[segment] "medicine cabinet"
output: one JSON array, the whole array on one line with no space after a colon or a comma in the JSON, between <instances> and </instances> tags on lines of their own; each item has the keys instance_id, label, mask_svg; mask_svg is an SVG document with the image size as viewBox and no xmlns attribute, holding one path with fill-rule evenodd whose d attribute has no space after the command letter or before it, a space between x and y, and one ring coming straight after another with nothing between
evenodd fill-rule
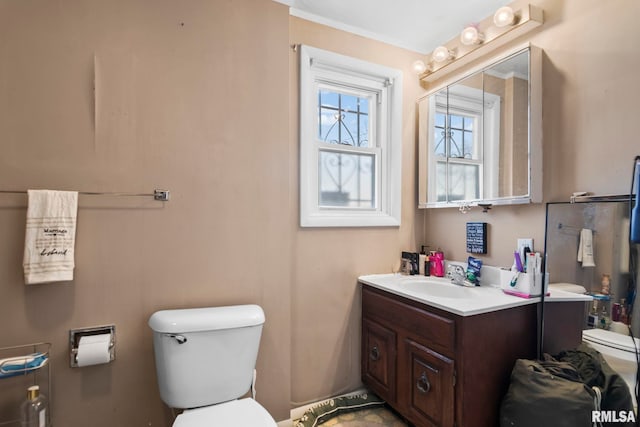
<instances>
[{"instance_id":1,"label":"medicine cabinet","mask_svg":"<svg viewBox=\"0 0 640 427\"><path fill-rule=\"evenodd\" d=\"M478 65L463 75L459 75L429 90L426 95L418 100L419 122L419 208L472 206L485 203L494 205L534 203L542 201L541 50L528 44L510 50Z\"/></svg>"}]
</instances>

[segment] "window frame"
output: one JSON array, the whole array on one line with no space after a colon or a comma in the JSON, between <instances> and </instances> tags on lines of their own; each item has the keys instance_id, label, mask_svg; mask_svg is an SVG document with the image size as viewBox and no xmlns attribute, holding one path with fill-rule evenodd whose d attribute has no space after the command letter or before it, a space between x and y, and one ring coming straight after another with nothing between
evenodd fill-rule
<instances>
[{"instance_id":1,"label":"window frame","mask_svg":"<svg viewBox=\"0 0 640 427\"><path fill-rule=\"evenodd\" d=\"M401 219L402 91L402 72L395 69L304 45L300 49L300 192L300 227L348 227L399 226ZM330 206L321 206L320 201L319 175L320 171L319 159L321 150L347 154L372 155L374 171L373 208ZM364 147L327 143L319 140L319 111L318 94L320 89L336 91L342 93L366 93L372 96L369 108L369 147Z\"/></svg>"}]
</instances>

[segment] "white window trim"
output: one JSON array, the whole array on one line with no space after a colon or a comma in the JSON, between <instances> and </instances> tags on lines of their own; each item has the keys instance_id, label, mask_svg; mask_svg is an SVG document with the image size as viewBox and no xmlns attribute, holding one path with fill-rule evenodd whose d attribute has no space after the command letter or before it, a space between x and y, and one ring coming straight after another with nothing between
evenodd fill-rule
<instances>
[{"instance_id":1,"label":"white window trim","mask_svg":"<svg viewBox=\"0 0 640 427\"><path fill-rule=\"evenodd\" d=\"M301 46L300 71L300 227L350 227L399 226L401 221L402 96L402 71L307 46ZM338 85L343 84L347 87L358 87L369 91L374 87L379 91L378 108L378 127L372 131L379 142L377 146L375 188L376 207L371 209L335 208L323 208L319 207L318 186L318 158L320 150L326 148L323 144L317 144L317 100L316 91L317 85L323 83Z\"/></svg>"}]
</instances>

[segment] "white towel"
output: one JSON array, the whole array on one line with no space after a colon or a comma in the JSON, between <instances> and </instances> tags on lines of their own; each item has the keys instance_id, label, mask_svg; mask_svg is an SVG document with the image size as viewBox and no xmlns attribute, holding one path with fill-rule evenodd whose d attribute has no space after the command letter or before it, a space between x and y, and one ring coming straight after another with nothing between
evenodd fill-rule
<instances>
[{"instance_id":1,"label":"white towel","mask_svg":"<svg viewBox=\"0 0 640 427\"><path fill-rule=\"evenodd\" d=\"M25 284L30 284L73 280L75 235L76 231L77 205L78 192L38 190L28 190L28 203L23 264Z\"/></svg>"},{"instance_id":2,"label":"white towel","mask_svg":"<svg viewBox=\"0 0 640 427\"><path fill-rule=\"evenodd\" d=\"M582 267L595 267L593 249L593 232L589 229L584 228L581 230L577 256L577 261L582 263Z\"/></svg>"}]
</instances>

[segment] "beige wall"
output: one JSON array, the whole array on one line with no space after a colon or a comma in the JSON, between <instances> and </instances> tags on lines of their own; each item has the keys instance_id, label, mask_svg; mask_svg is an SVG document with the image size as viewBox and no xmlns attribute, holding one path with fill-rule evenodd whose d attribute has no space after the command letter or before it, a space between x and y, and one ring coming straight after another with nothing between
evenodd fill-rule
<instances>
[{"instance_id":1,"label":"beige wall","mask_svg":"<svg viewBox=\"0 0 640 427\"><path fill-rule=\"evenodd\" d=\"M465 259L464 222L482 220L490 223L488 264L508 265L516 237L532 236L540 249L544 238L544 205L497 207L485 215L476 210L464 216L453 209L416 211L416 99L422 92L409 67L417 54L290 17L286 7L269 0L208 1L130 0L0 0L0 189L50 188L95 191L148 192L157 187L172 190L172 201L164 204L141 198L80 197L75 279L72 283L24 287L21 270L26 200L25 195L0 194L0 321L0 346L47 340L53 343L54 425L82 426L89 417L95 426L168 425L168 415L157 394L148 316L157 309L255 302L264 306L267 318L258 365L258 398L277 419L287 418L289 407L359 386L359 295L356 279L359 274L391 271L403 249L414 249L423 242L443 248L450 259ZM395 228L335 229L299 229L298 221L297 57L288 45L300 42L404 70L402 227ZM636 0L540 0L547 23L530 38L544 50L544 200L566 200L571 192L582 189L602 194L628 192L632 157L639 153L636 130L640 30L634 22L640 7ZM68 366L68 329L115 322L118 333L117 361L109 365L72 370ZM11 411L11 402L1 400L0 418Z\"/></svg>"},{"instance_id":2,"label":"beige wall","mask_svg":"<svg viewBox=\"0 0 640 427\"><path fill-rule=\"evenodd\" d=\"M629 192L633 157L640 153L640 143L636 129L638 112L637 101L640 97L640 87L637 83L637 71L640 66L640 52L636 43L640 38L640 29L635 18L640 12L640 3L634 0L617 0L606 2L595 0L540 0L531 2L544 10L545 24L520 41L528 40L543 49L543 155L544 161L543 192L544 202L567 200L573 191L588 191L598 194L624 194ZM425 241L433 246L440 246L449 259L464 260L468 255L465 250L465 223L469 221L486 221L489 225L489 253L483 259L486 264L507 266L512 264L512 254L518 237L534 237L536 250L543 250L544 243L545 203L528 206L496 207L484 215L478 208L463 216L454 209L430 209L425 212Z\"/></svg>"},{"instance_id":3,"label":"beige wall","mask_svg":"<svg viewBox=\"0 0 640 427\"><path fill-rule=\"evenodd\" d=\"M308 45L399 69L403 72L402 177L402 223L401 227L328 229L302 229L297 226L298 178L296 168L292 168L291 186L294 197L293 251L292 286L292 405L296 406L357 388L360 384L360 297L357 277L363 274L391 272L393 267L398 268L401 250L416 250L422 233L422 212L417 210L416 167L417 135L415 102L421 91L418 81L410 66L421 55L293 17L290 20L290 43ZM291 165L298 164L298 55L290 55L291 113Z\"/></svg>"},{"instance_id":4,"label":"beige wall","mask_svg":"<svg viewBox=\"0 0 640 427\"><path fill-rule=\"evenodd\" d=\"M172 200L165 204L142 198L80 197L74 282L24 287L22 269L26 196L0 194L0 346L42 341L52 342L54 426L117 426L170 425L157 391L149 317L157 309L257 302L265 308L266 320L258 363L258 399L279 419L288 418L291 377L291 223L296 220L290 198L290 173L297 168L290 160L289 125L288 8L272 1L146 0L0 0L0 189L52 188L91 191L151 192L155 188L171 189ZM117 333L117 360L110 365L73 369L68 367L68 329L115 322ZM11 411L12 402L0 402L0 421ZM9 387L4 379L0 388Z\"/></svg>"}]
</instances>

